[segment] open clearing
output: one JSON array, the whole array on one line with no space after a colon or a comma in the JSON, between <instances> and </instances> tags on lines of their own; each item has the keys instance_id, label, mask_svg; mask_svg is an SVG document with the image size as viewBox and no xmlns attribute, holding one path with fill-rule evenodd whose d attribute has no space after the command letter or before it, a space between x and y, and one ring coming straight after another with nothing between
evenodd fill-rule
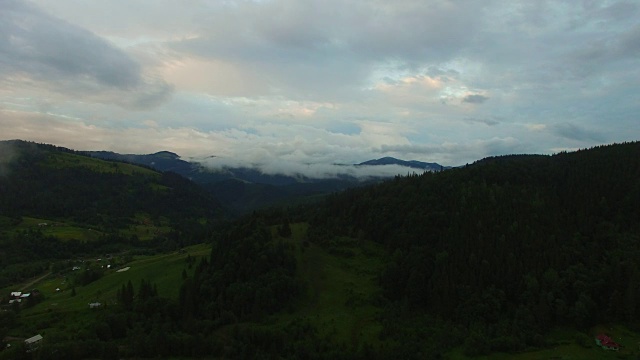
<instances>
[{"instance_id":1,"label":"open clearing","mask_svg":"<svg viewBox=\"0 0 640 360\"><path fill-rule=\"evenodd\" d=\"M206 243L185 248L184 251L167 254L137 257L128 264L129 271L119 272L112 270L108 270L103 277L85 286L75 286L76 295L72 296L72 273L65 275L50 276L43 280L32 285L44 294L45 300L31 308L23 309L19 316L21 326L13 330L9 335L19 337L27 337L33 334L48 331L71 331L67 326L74 324L81 326L86 322L82 319L96 318L97 312L89 310L88 303L95 302L110 305L116 304L116 295L118 290L130 280L136 291L142 279L150 281L156 285L160 296L177 299L182 281L182 270L191 275L195 266L191 269L185 260L190 256L198 261L202 258L210 255L211 247Z\"/></svg>"},{"instance_id":2,"label":"open clearing","mask_svg":"<svg viewBox=\"0 0 640 360\"><path fill-rule=\"evenodd\" d=\"M456 360L489 360L493 359L502 360L512 359L517 360L545 360L549 359L562 360L596 360L619 359L635 359L640 353L640 334L632 331L623 326L606 326L602 325L590 329L588 337L590 338L586 347L576 343L576 337L586 335L573 329L557 329L553 331L548 335L546 340L551 345L546 348L514 354L500 353L493 353L487 356L471 357L465 356L460 348L456 349L449 354L449 359ZM595 344L595 335L601 333L605 333L610 336L623 347L620 351L615 351L605 350Z\"/></svg>"},{"instance_id":3,"label":"open clearing","mask_svg":"<svg viewBox=\"0 0 640 360\"><path fill-rule=\"evenodd\" d=\"M363 242L356 244L356 239L344 238L328 247L306 242L307 224L291 224L292 238L285 240L294 245L298 266L297 275L306 285L307 292L291 312L283 313L276 316L276 322L282 325L299 318L308 320L320 331L320 335L327 336L338 342L356 348L364 344L379 344L378 335L382 328L377 319L382 309L374 305L373 299L381 292L376 279L382 267L381 255L383 251L378 245L370 242Z\"/></svg>"}]
</instances>

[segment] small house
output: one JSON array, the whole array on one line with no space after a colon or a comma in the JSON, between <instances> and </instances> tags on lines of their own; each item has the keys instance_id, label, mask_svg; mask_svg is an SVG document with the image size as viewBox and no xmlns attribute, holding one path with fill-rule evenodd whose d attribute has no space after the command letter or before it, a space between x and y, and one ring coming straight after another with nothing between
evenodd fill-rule
<instances>
[{"instance_id":1,"label":"small house","mask_svg":"<svg viewBox=\"0 0 640 360\"><path fill-rule=\"evenodd\" d=\"M601 333L601 334L597 335L595 339L597 345L601 347L606 350L610 350L617 351L620 349L621 345L612 340L613 339L606 335Z\"/></svg>"},{"instance_id":2,"label":"small house","mask_svg":"<svg viewBox=\"0 0 640 360\"><path fill-rule=\"evenodd\" d=\"M89 303L89 305L90 309L99 308L103 305L99 302L92 302L94 303Z\"/></svg>"},{"instance_id":3,"label":"small house","mask_svg":"<svg viewBox=\"0 0 640 360\"><path fill-rule=\"evenodd\" d=\"M16 292L11 292L11 297L16 297L16 298L21 296L22 292L18 292L20 291Z\"/></svg>"},{"instance_id":4,"label":"small house","mask_svg":"<svg viewBox=\"0 0 640 360\"><path fill-rule=\"evenodd\" d=\"M27 348L28 352L32 351L38 348L39 345L43 338L40 334L39 334L25 340L24 342Z\"/></svg>"}]
</instances>

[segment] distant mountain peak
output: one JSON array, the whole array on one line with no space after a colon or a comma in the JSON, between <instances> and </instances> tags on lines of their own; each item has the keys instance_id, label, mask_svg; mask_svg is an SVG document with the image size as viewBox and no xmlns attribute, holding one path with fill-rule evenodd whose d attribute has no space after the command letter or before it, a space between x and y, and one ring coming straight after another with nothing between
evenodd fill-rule
<instances>
[{"instance_id":1,"label":"distant mountain peak","mask_svg":"<svg viewBox=\"0 0 640 360\"><path fill-rule=\"evenodd\" d=\"M152 155L165 158L175 159L179 159L181 157L177 154L169 151L160 151L153 154L150 155Z\"/></svg>"},{"instance_id":2,"label":"distant mountain peak","mask_svg":"<svg viewBox=\"0 0 640 360\"><path fill-rule=\"evenodd\" d=\"M429 171L439 171L446 167L444 167L437 163L431 163L414 160L407 161L391 157L383 157L381 158L367 161L357 164L357 166L372 166L393 165L397 165L411 168L424 170Z\"/></svg>"}]
</instances>

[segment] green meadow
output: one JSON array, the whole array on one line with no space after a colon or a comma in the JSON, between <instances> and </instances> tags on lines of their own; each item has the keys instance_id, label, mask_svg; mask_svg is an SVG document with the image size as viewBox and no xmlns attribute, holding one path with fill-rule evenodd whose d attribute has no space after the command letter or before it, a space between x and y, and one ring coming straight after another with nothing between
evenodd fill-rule
<instances>
[{"instance_id":1,"label":"green meadow","mask_svg":"<svg viewBox=\"0 0 640 360\"><path fill-rule=\"evenodd\" d=\"M461 348L457 348L448 354L448 358L452 360L511 360L545 360L549 359L564 360L595 360L618 359L637 359L640 354L640 334L620 325L602 325L591 328L587 333L573 329L557 328L546 336L547 347L513 354L509 353L494 353L485 356L469 357L464 355ZM595 335L604 333L612 338L623 347L618 351L605 350L595 344Z\"/></svg>"},{"instance_id":2,"label":"green meadow","mask_svg":"<svg viewBox=\"0 0 640 360\"><path fill-rule=\"evenodd\" d=\"M45 165L46 166L59 169L64 168L83 167L91 170L92 171L104 173L120 173L129 175L136 174L159 176L159 173L153 170L136 165L118 162L114 162L68 153L55 152L49 155Z\"/></svg>"},{"instance_id":3,"label":"green meadow","mask_svg":"<svg viewBox=\"0 0 640 360\"><path fill-rule=\"evenodd\" d=\"M73 240L86 241L92 241L98 239L103 233L96 229L85 226L87 225L76 224L72 222L64 221L57 221L49 219L27 217L23 217L21 222L16 226L14 227L13 231L20 231L32 229L37 229L47 236L53 236L63 241Z\"/></svg>"},{"instance_id":4,"label":"green meadow","mask_svg":"<svg viewBox=\"0 0 640 360\"><path fill-rule=\"evenodd\" d=\"M22 217L19 223L15 224L13 220L7 217L0 217L0 228L10 235L15 234L20 231L37 230L46 236L52 236L62 241L77 240L77 241L90 242L98 239L106 233L99 228L64 220L56 220L31 217ZM119 231L126 236L135 235L141 240L148 240L160 235L170 232L171 228L166 220L161 219L153 221L147 214L139 213L132 220L129 226Z\"/></svg>"},{"instance_id":5,"label":"green meadow","mask_svg":"<svg viewBox=\"0 0 640 360\"><path fill-rule=\"evenodd\" d=\"M383 265L382 258L383 251L378 245L371 242L356 243L356 239L344 238L326 246L321 246L307 241L307 223L291 224L292 236L285 240L293 245L298 265L297 276L305 284L306 294L287 311L273 316L264 323L270 326L283 326L296 319L304 319L314 326L322 337L326 337L335 342L356 348L365 344L375 345L379 343L378 336L382 328L378 320L381 308L375 305L381 290L377 282L377 276ZM274 238L277 232L273 229Z\"/></svg>"},{"instance_id":6,"label":"green meadow","mask_svg":"<svg viewBox=\"0 0 640 360\"><path fill-rule=\"evenodd\" d=\"M278 236L276 227L272 228L275 241L284 241L290 244L298 263L297 276L305 285L305 294L285 311L273 315L259 323L243 323L218 329L222 336L234 326L264 328L281 328L298 319L306 320L317 329L319 336L354 349L360 348L366 344L375 347L384 345L380 339L382 307L380 303L381 291L377 278L384 265L384 249L372 242L342 237L321 245L307 241L307 223L291 224L292 236L286 239ZM149 256L137 256L125 264L115 259L84 259L96 266L114 265L101 278L85 286L75 286L75 296L73 282L74 271L69 271L62 275L51 275L32 286L45 294L45 300L31 308L23 309L18 317L20 325L9 334L19 339L39 333L43 335L74 331L83 331L100 316L101 309L90 309L88 304L96 301L111 307L117 304L116 292L130 280L136 290L142 279L155 283L160 296L173 299L178 299L183 270L191 276L194 266L188 264L187 257L193 257L196 261L209 256L211 247L205 244L188 247L179 252ZM448 359L465 360L514 359L518 360L567 359L632 359L639 354L640 334L621 326L598 326L584 333L573 329L557 329L546 336L546 347L513 354L505 353L494 353L485 356L467 357L461 348L456 348L443 356ZM604 350L595 345L594 334L605 332L624 347L618 352ZM31 218L24 221L29 225L43 220Z\"/></svg>"},{"instance_id":7,"label":"green meadow","mask_svg":"<svg viewBox=\"0 0 640 360\"><path fill-rule=\"evenodd\" d=\"M19 317L21 326L13 330L11 335L18 337L28 337L35 333L57 332L65 328L65 324L79 324L73 326L80 326L93 319L100 310L93 310L89 308L89 303L98 302L107 306L117 304L116 296L118 289L131 280L135 290L143 279L150 281L157 285L159 295L168 298L177 299L182 281L182 270L191 275L192 270L186 260L190 256L196 259L196 263L201 258L210 256L210 246L203 244L187 247L183 251L167 254L135 257L131 262L106 270L104 276L97 280L84 286L73 286L74 271L70 271L63 275L52 275L32 286L45 295L45 300L35 306L21 310ZM110 261L106 259L91 259L84 262L91 262L95 265L106 266Z\"/></svg>"}]
</instances>

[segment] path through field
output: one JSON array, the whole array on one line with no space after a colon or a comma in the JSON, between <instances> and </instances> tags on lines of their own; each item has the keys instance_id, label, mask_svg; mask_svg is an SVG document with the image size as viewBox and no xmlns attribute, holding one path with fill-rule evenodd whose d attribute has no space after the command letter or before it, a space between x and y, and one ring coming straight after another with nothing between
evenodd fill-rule
<instances>
[{"instance_id":1,"label":"path through field","mask_svg":"<svg viewBox=\"0 0 640 360\"><path fill-rule=\"evenodd\" d=\"M53 273L49 272L40 277L35 279L28 283L23 285L23 287L18 291L21 291L22 292L31 287L35 284L39 282L47 277Z\"/></svg>"}]
</instances>

